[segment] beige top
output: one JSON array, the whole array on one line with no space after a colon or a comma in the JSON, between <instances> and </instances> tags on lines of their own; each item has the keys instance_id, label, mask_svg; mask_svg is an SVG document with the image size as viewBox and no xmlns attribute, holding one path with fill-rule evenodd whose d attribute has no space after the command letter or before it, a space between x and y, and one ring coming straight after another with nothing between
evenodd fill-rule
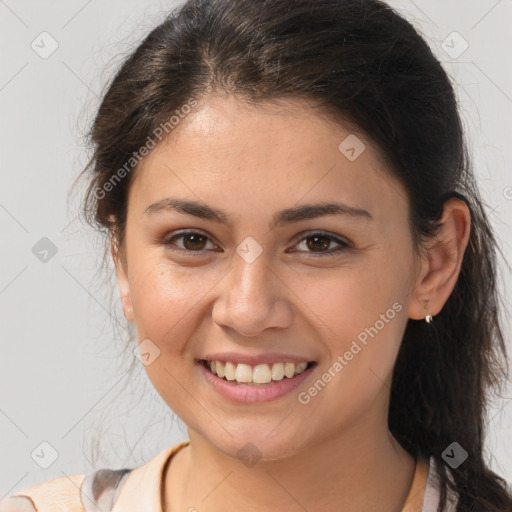
<instances>
[{"instance_id":1,"label":"beige top","mask_svg":"<svg viewBox=\"0 0 512 512\"><path fill-rule=\"evenodd\" d=\"M132 470L126 469L116 470L102 469L89 474L75 475L57 478L20 490L0 502L0 512L162 512L163 475L174 454L190 443L187 441L163 450L146 463ZM418 458L412 484L402 512L436 512L439 498L439 494L435 485L437 474L432 456L428 464L424 459ZM448 508L446 512L455 512L455 507L453 502Z\"/></svg>"}]
</instances>

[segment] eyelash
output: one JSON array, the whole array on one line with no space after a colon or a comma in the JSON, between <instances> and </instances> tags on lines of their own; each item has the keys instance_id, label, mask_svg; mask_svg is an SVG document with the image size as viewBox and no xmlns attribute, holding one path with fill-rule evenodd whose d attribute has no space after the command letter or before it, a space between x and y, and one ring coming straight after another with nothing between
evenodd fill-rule
<instances>
[{"instance_id":1,"label":"eyelash","mask_svg":"<svg viewBox=\"0 0 512 512\"><path fill-rule=\"evenodd\" d=\"M317 237L325 238L329 240L329 242L335 242L341 246L325 252L320 252L316 253L308 251L298 251L308 253L314 257L322 257L337 254L342 251L351 248L350 244L330 234L319 231L309 233L297 241L296 245L307 239ZM190 250L181 248L171 247L176 239L182 238L188 235L198 235L206 238L211 241L206 234L196 231L185 231L176 234L162 242L172 250L188 253L197 253L202 254L208 249L194 250Z\"/></svg>"}]
</instances>

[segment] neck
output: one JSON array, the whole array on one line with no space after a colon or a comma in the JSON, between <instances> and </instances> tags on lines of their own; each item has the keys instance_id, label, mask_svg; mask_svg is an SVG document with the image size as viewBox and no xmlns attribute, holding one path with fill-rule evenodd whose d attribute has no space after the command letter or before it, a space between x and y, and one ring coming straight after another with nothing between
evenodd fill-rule
<instances>
[{"instance_id":1,"label":"neck","mask_svg":"<svg viewBox=\"0 0 512 512\"><path fill-rule=\"evenodd\" d=\"M371 421L362 421L339 434L302 447L294 455L281 460L265 461L261 460L251 465L225 455L197 432L189 430L190 444L175 456L165 477L165 493L164 512L183 510L214 512L239 509L260 512L271 510L286 512L326 510L377 510L393 512L401 510L411 487L415 468L415 459L401 447L388 431L387 421L378 428L376 436L376 424Z\"/></svg>"}]
</instances>

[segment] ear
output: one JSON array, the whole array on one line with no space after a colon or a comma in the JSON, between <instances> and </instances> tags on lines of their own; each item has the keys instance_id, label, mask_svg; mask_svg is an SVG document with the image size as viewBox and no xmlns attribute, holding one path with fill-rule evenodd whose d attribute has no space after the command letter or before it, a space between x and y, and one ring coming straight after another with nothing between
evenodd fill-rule
<instances>
[{"instance_id":1,"label":"ear","mask_svg":"<svg viewBox=\"0 0 512 512\"><path fill-rule=\"evenodd\" d=\"M409 318L421 320L425 318L427 314L434 316L439 313L453 290L459 275L463 257L469 240L471 221L470 212L465 202L457 198L452 198L445 202L442 220L442 226L437 236L427 243L427 254L422 257L421 268L416 286L412 293L412 299L408 307L408 314Z\"/></svg>"},{"instance_id":2,"label":"ear","mask_svg":"<svg viewBox=\"0 0 512 512\"><path fill-rule=\"evenodd\" d=\"M123 309L125 317L129 322L134 322L133 306L132 302L128 277L123 262L124 259L118 250L113 237L111 240L110 248L115 268L118 287L120 294Z\"/></svg>"}]
</instances>

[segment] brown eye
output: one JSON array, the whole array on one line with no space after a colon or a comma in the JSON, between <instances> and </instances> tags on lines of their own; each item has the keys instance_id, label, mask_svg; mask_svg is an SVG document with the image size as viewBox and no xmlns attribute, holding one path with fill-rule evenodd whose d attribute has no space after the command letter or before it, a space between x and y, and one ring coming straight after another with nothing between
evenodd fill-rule
<instances>
[{"instance_id":1,"label":"brown eye","mask_svg":"<svg viewBox=\"0 0 512 512\"><path fill-rule=\"evenodd\" d=\"M196 234L183 235L184 244L185 248L192 250L200 250L204 249L206 238L205 236Z\"/></svg>"},{"instance_id":2,"label":"brown eye","mask_svg":"<svg viewBox=\"0 0 512 512\"><path fill-rule=\"evenodd\" d=\"M307 240L306 244L308 248L314 251L319 250L324 250L328 248L332 240L324 236L311 236L313 237L309 237L305 240Z\"/></svg>"},{"instance_id":3,"label":"brown eye","mask_svg":"<svg viewBox=\"0 0 512 512\"><path fill-rule=\"evenodd\" d=\"M177 234L166 240L163 243L173 250L175 245L177 251L178 250L189 252L198 252L209 249L206 246L209 240L207 236L197 232L181 232L183 233ZM181 239L182 241L181 245L174 242Z\"/></svg>"},{"instance_id":4,"label":"brown eye","mask_svg":"<svg viewBox=\"0 0 512 512\"><path fill-rule=\"evenodd\" d=\"M312 233L307 236L302 238L297 245L304 244L306 251L301 250L298 252L305 252L317 256L329 256L347 249L351 247L349 243L342 240L329 234L320 232L316 233ZM332 243L339 245L330 250L327 250Z\"/></svg>"},{"instance_id":5,"label":"brown eye","mask_svg":"<svg viewBox=\"0 0 512 512\"><path fill-rule=\"evenodd\" d=\"M306 250L297 251L318 257L333 255L351 247L351 244L329 234L318 232L320 233L312 233L307 236L302 238L297 245L304 244ZM193 231L191 232L184 232L176 234L163 242L169 249L188 253L201 252L207 250L215 249L208 236L198 232ZM326 250L334 243L338 246L330 250ZM182 244L177 244L176 241L182 239ZM206 247L209 241L213 247Z\"/></svg>"}]
</instances>

